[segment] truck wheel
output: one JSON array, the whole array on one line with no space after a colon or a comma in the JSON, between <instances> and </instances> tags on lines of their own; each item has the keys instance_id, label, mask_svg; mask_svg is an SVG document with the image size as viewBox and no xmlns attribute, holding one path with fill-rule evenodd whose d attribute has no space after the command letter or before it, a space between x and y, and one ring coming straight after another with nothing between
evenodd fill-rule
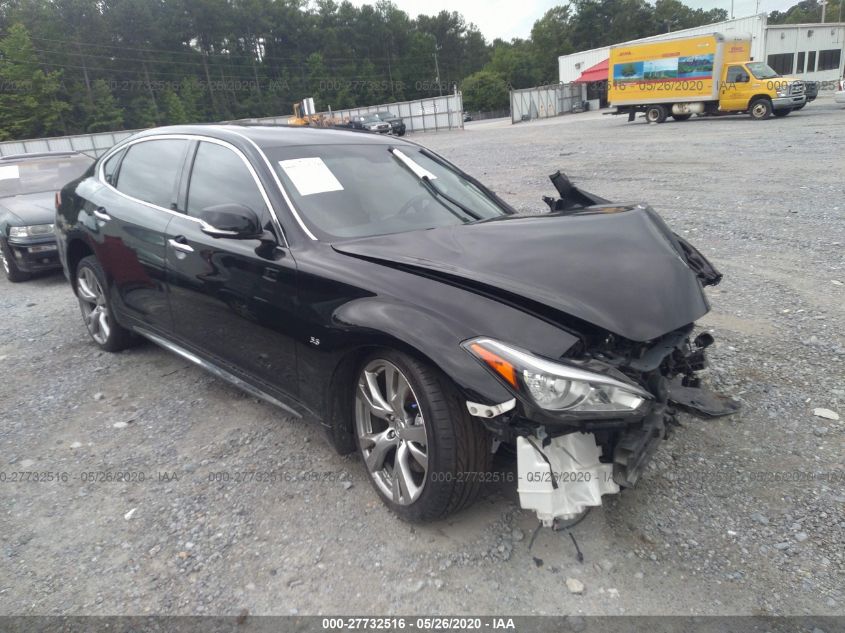
<instances>
[{"instance_id":1,"label":"truck wheel","mask_svg":"<svg viewBox=\"0 0 845 633\"><path fill-rule=\"evenodd\" d=\"M690 119L692 115L693 114L671 114L672 118L677 121L686 121Z\"/></svg>"},{"instance_id":2,"label":"truck wheel","mask_svg":"<svg viewBox=\"0 0 845 633\"><path fill-rule=\"evenodd\" d=\"M790 109L780 109L776 110L773 110L772 114L777 117L784 117L788 115L792 110Z\"/></svg>"},{"instance_id":3,"label":"truck wheel","mask_svg":"<svg viewBox=\"0 0 845 633\"><path fill-rule=\"evenodd\" d=\"M645 116L648 123L662 123L667 119L668 111L666 107L662 105L651 105L646 110Z\"/></svg>"},{"instance_id":4,"label":"truck wheel","mask_svg":"<svg viewBox=\"0 0 845 633\"><path fill-rule=\"evenodd\" d=\"M761 120L769 118L772 113L772 104L767 98L759 98L752 101L749 109L749 113L752 119Z\"/></svg>"},{"instance_id":5,"label":"truck wheel","mask_svg":"<svg viewBox=\"0 0 845 633\"><path fill-rule=\"evenodd\" d=\"M434 368L404 354L389 349L372 354L362 365L355 381L355 431L360 452L372 484L381 499L396 515L409 522L420 522L444 518L472 503L480 491L484 473L491 468L491 440L485 428L470 416L456 389L446 377Z\"/></svg>"}]
</instances>

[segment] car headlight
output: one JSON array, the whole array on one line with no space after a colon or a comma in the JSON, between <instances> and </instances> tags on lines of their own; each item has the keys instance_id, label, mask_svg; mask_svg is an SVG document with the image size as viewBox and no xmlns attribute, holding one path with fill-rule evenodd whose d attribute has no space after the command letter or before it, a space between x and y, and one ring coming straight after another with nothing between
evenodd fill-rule
<instances>
[{"instance_id":1,"label":"car headlight","mask_svg":"<svg viewBox=\"0 0 845 633\"><path fill-rule=\"evenodd\" d=\"M40 225L14 226L10 227L9 232L9 237L34 237L52 234L54 230L54 224L38 224Z\"/></svg>"},{"instance_id":2,"label":"car headlight","mask_svg":"<svg viewBox=\"0 0 845 633\"><path fill-rule=\"evenodd\" d=\"M529 398L541 408L552 411L622 413L635 411L646 400L652 399L652 395L637 385L606 375L583 369L573 364L552 361L492 339L482 337L466 341L462 346L495 373L513 389Z\"/></svg>"},{"instance_id":3,"label":"car headlight","mask_svg":"<svg viewBox=\"0 0 845 633\"><path fill-rule=\"evenodd\" d=\"M780 88L776 90L778 97L787 97L789 93L789 89L787 88Z\"/></svg>"}]
</instances>

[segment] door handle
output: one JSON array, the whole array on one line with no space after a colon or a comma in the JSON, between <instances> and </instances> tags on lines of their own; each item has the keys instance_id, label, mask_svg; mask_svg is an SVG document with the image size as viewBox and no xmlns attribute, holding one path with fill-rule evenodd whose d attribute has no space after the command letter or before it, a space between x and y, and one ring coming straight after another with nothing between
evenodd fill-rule
<instances>
[{"instance_id":1,"label":"door handle","mask_svg":"<svg viewBox=\"0 0 845 633\"><path fill-rule=\"evenodd\" d=\"M113 218L109 215L102 206L93 210L94 217L104 222L110 221Z\"/></svg>"},{"instance_id":2,"label":"door handle","mask_svg":"<svg viewBox=\"0 0 845 633\"><path fill-rule=\"evenodd\" d=\"M178 236L177 238L172 238L167 241L174 249L184 252L189 253L194 252L194 249L189 244L185 243L186 239L182 236Z\"/></svg>"}]
</instances>

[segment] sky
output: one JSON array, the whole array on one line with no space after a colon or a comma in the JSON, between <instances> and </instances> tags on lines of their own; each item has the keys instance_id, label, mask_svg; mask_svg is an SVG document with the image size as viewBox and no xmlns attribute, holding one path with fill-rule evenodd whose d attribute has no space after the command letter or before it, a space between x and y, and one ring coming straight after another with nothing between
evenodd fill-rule
<instances>
[{"instance_id":1,"label":"sky","mask_svg":"<svg viewBox=\"0 0 845 633\"><path fill-rule=\"evenodd\" d=\"M468 22L474 23L489 41L498 38L509 40L515 37L527 38L534 23L550 8L563 2L554 0L393 0L396 5L414 18L421 13L430 15L438 13L442 10L461 12ZM734 16L741 17L757 13L758 3L760 12L767 12L787 9L799 0L734 0ZM702 9L723 8L730 13L732 0L682 0L689 6ZM374 4L375 0L352 0L355 5Z\"/></svg>"}]
</instances>

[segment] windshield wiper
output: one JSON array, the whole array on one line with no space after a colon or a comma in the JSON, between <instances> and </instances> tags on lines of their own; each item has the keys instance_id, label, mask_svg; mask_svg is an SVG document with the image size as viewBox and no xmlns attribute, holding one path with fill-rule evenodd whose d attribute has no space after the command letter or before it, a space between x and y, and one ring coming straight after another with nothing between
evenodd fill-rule
<instances>
[{"instance_id":1,"label":"windshield wiper","mask_svg":"<svg viewBox=\"0 0 845 633\"><path fill-rule=\"evenodd\" d=\"M438 188L433 182L430 173L415 162L398 149L393 148L389 148L389 152L415 175L416 175L423 184L427 191L440 202L442 206L461 219L466 220L447 205L442 202L439 198L443 198L458 209L471 218L475 220L480 220L481 216L468 208Z\"/></svg>"}]
</instances>

